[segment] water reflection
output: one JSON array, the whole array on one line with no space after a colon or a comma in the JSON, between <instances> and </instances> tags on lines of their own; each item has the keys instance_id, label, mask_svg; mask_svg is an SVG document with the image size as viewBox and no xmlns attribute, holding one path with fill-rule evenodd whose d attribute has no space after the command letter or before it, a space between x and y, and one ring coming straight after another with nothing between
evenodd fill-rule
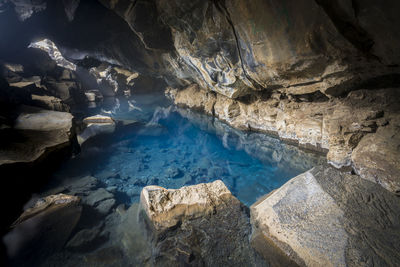
<instances>
[{"instance_id":1,"label":"water reflection","mask_svg":"<svg viewBox=\"0 0 400 267\"><path fill-rule=\"evenodd\" d=\"M132 122L113 135L100 137L85 146L81 155L67 163L57 174L61 181L65 177L91 175L100 180L105 188L118 192L121 201L128 205L138 201L141 189L147 185L158 185L168 188L174 188L221 179L240 200L247 205L251 205L260 197L279 187L289 179L325 161L323 156L302 150L295 146L283 143L274 137L259 133L244 132L233 128L212 117L173 106L161 98L152 101L143 95L134 102L118 103L112 110L112 114L116 120ZM135 103L135 109L131 109L129 103Z\"/></svg>"},{"instance_id":2,"label":"water reflection","mask_svg":"<svg viewBox=\"0 0 400 267\"><path fill-rule=\"evenodd\" d=\"M239 131L211 117L188 110L173 106L160 95L138 95L134 99L113 101L114 105L103 105L89 110L90 115L103 112L114 117L118 122L116 133L96 137L85 142L81 153L64 164L54 176L53 180L38 196L62 193L81 197L83 209L78 222L68 239L53 238L51 237L63 236L63 228L57 229L55 234L49 237L52 242L59 241L63 249L55 253L47 246L48 242L35 243L30 245L29 255L21 256L16 255L12 262L17 266L60 266L151 266L152 258L157 257L155 249L151 247L139 218L138 202L141 189L147 185L158 185L168 188L178 188L182 186L214 181L220 178L236 196L247 205L251 205L259 198L279 187L291 178L325 161L324 156L305 151L264 134ZM19 233L14 231L8 237ZM36 255L46 255L40 258ZM7 235L3 240L7 241Z\"/></svg>"}]
</instances>

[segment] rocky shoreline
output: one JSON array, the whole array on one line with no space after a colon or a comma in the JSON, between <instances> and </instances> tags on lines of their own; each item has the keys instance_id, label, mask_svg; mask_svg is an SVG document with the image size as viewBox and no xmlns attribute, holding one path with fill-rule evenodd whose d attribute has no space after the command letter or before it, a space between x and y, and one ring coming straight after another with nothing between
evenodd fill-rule
<instances>
[{"instance_id":1,"label":"rocky shoreline","mask_svg":"<svg viewBox=\"0 0 400 267\"><path fill-rule=\"evenodd\" d=\"M395 129L399 129L400 110L397 101L400 97L398 88L392 88L376 90L359 90L350 92L347 97L335 99L324 99L320 101L314 101L305 99L289 98L284 94L275 93L265 100L262 95L255 95L252 100L236 100L199 88L196 84L181 90L169 88L166 92L167 96L173 100L176 105L198 110L216 117L234 127L242 130L263 132L275 135L284 140L299 144L301 146L319 151L327 152L327 161L338 168L350 166L363 178L378 183L390 191L397 193L400 187L400 182L396 176L400 171L399 159L400 157L399 150L395 148L400 144L400 138ZM383 141L384 136L390 135L390 142ZM375 153L371 156L373 151L380 151L380 153ZM384 161L383 153L387 155ZM384 153L390 149L390 153Z\"/></svg>"},{"instance_id":2,"label":"rocky shoreline","mask_svg":"<svg viewBox=\"0 0 400 267\"><path fill-rule=\"evenodd\" d=\"M400 236L400 72L399 1L300 1L186 0L46 1L7 0L0 2L0 25L5 25L0 42L0 170L3 180L0 202L5 217L0 225L12 264L21 266L30 264L80 266L174 265L193 266L399 266ZM190 109L210 115L210 120L199 122L201 128L210 126L225 146L232 135L249 155L255 155L263 151L271 152L265 160L288 169L319 164L265 196L248 208L229 192L229 180L203 183L233 175L222 168L211 168L211 158L198 163L195 170L177 166L185 160L187 150L178 148L173 152L183 154L163 165L158 157L159 176L130 177L128 173L134 169L149 169L149 150L131 151L122 140L118 149L125 150L127 159L141 158L137 165L121 169L121 183L112 169L99 173L99 179L89 175L75 177L32 200L21 210L33 192L38 192L59 164L100 136L116 133L120 127L139 129L140 121L114 117L123 104L127 111L142 110L129 96L142 92L163 91L175 105L174 110L185 118L201 118ZM289 148L283 152L278 140L256 137L255 132L269 134L304 148L326 153L327 163ZM165 130L150 118L140 133L147 136L160 134ZM163 179L174 179L172 183L181 189L168 189L153 185ZM140 201L126 208L118 199L122 191L123 197ZM239 129L238 133L228 130L222 122ZM160 108L158 115L162 117L169 110ZM121 190L129 180L130 186Z\"/></svg>"}]
</instances>

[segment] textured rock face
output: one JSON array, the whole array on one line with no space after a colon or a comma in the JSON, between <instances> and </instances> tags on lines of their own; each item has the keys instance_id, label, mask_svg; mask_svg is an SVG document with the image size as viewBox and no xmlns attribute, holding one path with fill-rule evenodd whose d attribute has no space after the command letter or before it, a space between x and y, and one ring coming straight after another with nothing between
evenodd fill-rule
<instances>
[{"instance_id":1,"label":"textured rock face","mask_svg":"<svg viewBox=\"0 0 400 267\"><path fill-rule=\"evenodd\" d=\"M2 148L0 155L0 165L25 162L32 163L49 152L59 150L65 147L69 144L72 137L72 121L73 117L70 113L44 110L33 107L23 106L20 111L20 114L17 118L15 124L14 129L6 129L9 133L11 135L7 142L3 141Z\"/></svg>"},{"instance_id":2,"label":"textured rock face","mask_svg":"<svg viewBox=\"0 0 400 267\"><path fill-rule=\"evenodd\" d=\"M151 233L152 239L153 263L158 266L184 265L199 266L220 266L229 265L264 266L265 264L250 246L249 241L250 227L248 214L245 207L235 198L221 181L217 180L213 183L190 186L174 190L168 190L160 187L150 186L144 188L141 194L141 204L149 220L150 228L156 230Z\"/></svg>"},{"instance_id":3,"label":"textured rock face","mask_svg":"<svg viewBox=\"0 0 400 267\"><path fill-rule=\"evenodd\" d=\"M158 230L164 230L177 225L180 222L185 219L194 218L211 213L224 198L234 198L222 181L218 180L208 184L201 184L193 186L183 187L178 190L169 189L168 190L158 186L148 186L143 189L141 193L141 204L150 220L154 223L155 228Z\"/></svg>"},{"instance_id":4,"label":"textured rock face","mask_svg":"<svg viewBox=\"0 0 400 267\"><path fill-rule=\"evenodd\" d=\"M28 48L35 48L40 49L44 51L49 55L51 59L55 61L58 66L74 71L76 70L76 65L69 61L65 59L57 47L52 41L47 39L44 39L30 44Z\"/></svg>"},{"instance_id":5,"label":"textured rock face","mask_svg":"<svg viewBox=\"0 0 400 267\"><path fill-rule=\"evenodd\" d=\"M399 89L363 90L352 91L346 98L326 100L326 98L312 99L287 98L281 94L273 94L265 100L261 94L249 100L235 100L203 90L194 85L182 90L168 89L166 93L178 105L203 111L220 119L239 129L254 130L273 133L284 139L297 142L303 146L328 151L328 161L339 167L351 165L352 152L356 147L359 151L365 143L358 144L366 134L372 133L388 124L396 128L400 123L395 119L400 110L397 102ZM398 151L396 138L390 141L381 137L381 142L393 142L393 167L390 172L398 174L400 169L394 167L398 165L397 155ZM388 166L378 164L384 171ZM362 168L355 164L356 169Z\"/></svg>"},{"instance_id":6,"label":"textured rock face","mask_svg":"<svg viewBox=\"0 0 400 267\"><path fill-rule=\"evenodd\" d=\"M382 41L382 32L389 34L400 22L385 5L374 3L358 3L347 1L334 2L305 0L295 2L287 1L245 1L241 0L229 1L189 1L179 0L171 1L157 0L157 1L130 3L126 1L117 1L104 4L118 13L130 26L147 47L157 47L158 42L149 36L147 32L157 32L172 39L174 51L164 55L164 66L171 75L185 82L195 82L202 87L234 99L257 90L280 88L290 94L304 94L320 91L330 96L336 96L352 89L360 82L383 74L399 71L385 67L399 62L397 58L388 59L388 54L400 41L396 32L391 35L392 44L388 45ZM139 11L159 17L162 23L156 21L151 25L144 23ZM380 30L369 22L377 19L372 16L382 17ZM373 15L372 10L379 10L379 15ZM379 60L372 59L367 55L376 56ZM392 2L392 8L399 4ZM357 21L359 15L362 21ZM167 34L169 27L171 34Z\"/></svg>"},{"instance_id":7,"label":"textured rock face","mask_svg":"<svg viewBox=\"0 0 400 267\"><path fill-rule=\"evenodd\" d=\"M400 169L400 143L399 126L400 124L397 118L397 124L393 123L378 129L376 133L370 134L363 138L352 154L352 160L355 168L359 175L364 178L382 185L385 188L400 195L400 181L399 177Z\"/></svg>"},{"instance_id":8,"label":"textured rock face","mask_svg":"<svg viewBox=\"0 0 400 267\"><path fill-rule=\"evenodd\" d=\"M266 241L261 245L253 240L253 244L262 253L263 249L271 243L279 248L295 262L299 265L304 266L368 266L372 264L390 266L399 265L400 259L397 252L399 248L400 223L398 215L400 208L400 204L397 197L376 184L365 180L355 175L344 174L331 167L325 166L320 166L294 178L277 190L251 207L251 215L253 226L253 237L263 236ZM274 254L264 254L264 258L273 260Z\"/></svg>"}]
</instances>

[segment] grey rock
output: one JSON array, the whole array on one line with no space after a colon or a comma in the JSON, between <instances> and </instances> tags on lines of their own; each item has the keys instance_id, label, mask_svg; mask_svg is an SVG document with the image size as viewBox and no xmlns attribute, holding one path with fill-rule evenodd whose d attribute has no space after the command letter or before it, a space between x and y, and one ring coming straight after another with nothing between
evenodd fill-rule
<instances>
[{"instance_id":1,"label":"grey rock","mask_svg":"<svg viewBox=\"0 0 400 267\"><path fill-rule=\"evenodd\" d=\"M400 211L400 203L397 197L376 184L354 175L343 173L327 165L323 165L313 169L292 179L280 188L271 193L251 207L251 217L253 228L253 246L268 260L277 262L275 255L287 254L292 261L301 266L369 266L372 262L381 266L397 266L400 262L400 258L397 252L400 247L400 221L398 215ZM271 244L278 249L278 253L272 252L266 248ZM260 242L260 234L265 242Z\"/></svg>"},{"instance_id":2,"label":"grey rock","mask_svg":"<svg viewBox=\"0 0 400 267\"><path fill-rule=\"evenodd\" d=\"M22 264L24 261L35 262L48 256L62 249L69 236L74 229L81 215L82 207L78 197L61 194L48 196L38 200L32 207L24 211L24 212L13 225L13 229L8 234L3 237L3 241L7 247L8 256L17 263Z\"/></svg>"}]
</instances>

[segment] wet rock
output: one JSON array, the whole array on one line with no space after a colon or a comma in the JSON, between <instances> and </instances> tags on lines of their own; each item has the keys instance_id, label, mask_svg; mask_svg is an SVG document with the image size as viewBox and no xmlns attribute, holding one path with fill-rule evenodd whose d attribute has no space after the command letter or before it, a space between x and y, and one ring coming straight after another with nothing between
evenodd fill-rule
<instances>
[{"instance_id":1,"label":"wet rock","mask_svg":"<svg viewBox=\"0 0 400 267\"><path fill-rule=\"evenodd\" d=\"M26 78L16 77L15 76L10 79L8 79L9 85L13 87L23 88L27 87L31 85L34 85L38 87L41 87L41 78L38 76L34 76Z\"/></svg>"},{"instance_id":2,"label":"wet rock","mask_svg":"<svg viewBox=\"0 0 400 267\"><path fill-rule=\"evenodd\" d=\"M394 101L398 96L398 89L382 89L373 91L365 90L352 91L346 98L319 102L299 102L282 99L278 102L275 98L256 98L251 102L232 100L219 94L210 101L204 101L210 93L197 88L189 87L183 90L173 92L167 91L167 95L173 98L176 105L197 108L224 121L236 128L248 130L256 130L277 135L282 139L295 142L302 146L325 152L328 151L327 160L338 167L351 165L351 155L353 150L366 134L375 132L378 126L388 121L385 114L399 114L398 104Z\"/></svg>"},{"instance_id":3,"label":"wet rock","mask_svg":"<svg viewBox=\"0 0 400 267\"><path fill-rule=\"evenodd\" d=\"M64 101L69 101L73 100L77 103L84 102L85 100L85 95L82 95L79 82L73 81L45 81L45 84L48 89L51 93L54 96L59 98Z\"/></svg>"},{"instance_id":4,"label":"wet rock","mask_svg":"<svg viewBox=\"0 0 400 267\"><path fill-rule=\"evenodd\" d=\"M48 196L38 200L33 206L25 211L17 220L13 225L13 230L6 235L3 240L7 247L8 255L17 263L23 261L29 260L33 263L61 249L64 245L79 219L81 214L82 208L78 197L61 194Z\"/></svg>"},{"instance_id":5,"label":"wet rock","mask_svg":"<svg viewBox=\"0 0 400 267\"><path fill-rule=\"evenodd\" d=\"M112 208L115 206L116 202L116 200L112 198L113 199L108 199L103 201L98 204L97 203L96 209L100 214L105 215L106 215L110 213Z\"/></svg>"},{"instance_id":6,"label":"wet rock","mask_svg":"<svg viewBox=\"0 0 400 267\"><path fill-rule=\"evenodd\" d=\"M114 198L114 195L109 192L103 188L100 188L96 190L91 192L85 197L83 197L82 201L83 203L92 207L99 213L102 215L107 215L115 205L116 202Z\"/></svg>"},{"instance_id":7,"label":"wet rock","mask_svg":"<svg viewBox=\"0 0 400 267\"><path fill-rule=\"evenodd\" d=\"M98 186L98 180L94 177L90 176L86 176L84 177L75 179L74 181L69 182L69 181L64 185L68 191L72 194L77 195L86 195L89 193Z\"/></svg>"},{"instance_id":8,"label":"wet rock","mask_svg":"<svg viewBox=\"0 0 400 267\"><path fill-rule=\"evenodd\" d=\"M95 102L96 100L96 94L93 92L85 92L85 95L88 101L91 102Z\"/></svg>"},{"instance_id":9,"label":"wet rock","mask_svg":"<svg viewBox=\"0 0 400 267\"><path fill-rule=\"evenodd\" d=\"M207 184L201 184L185 187L175 190L154 186L145 187L141 194L141 204L148 219L148 223L153 231L149 233L153 237L152 248L152 260L155 265L183 264L212 266L233 265L256 265L256 261L261 267L264 263L249 246L248 239L250 232L249 218L246 212L246 207L237 200L220 180Z\"/></svg>"},{"instance_id":10,"label":"wet rock","mask_svg":"<svg viewBox=\"0 0 400 267\"><path fill-rule=\"evenodd\" d=\"M108 235L106 233L102 232L103 224L101 224L89 229L85 229L81 230L77 233L70 239L66 245L66 247L70 250L80 252L84 252L89 251L94 249L103 243L108 239Z\"/></svg>"},{"instance_id":11,"label":"wet rock","mask_svg":"<svg viewBox=\"0 0 400 267\"><path fill-rule=\"evenodd\" d=\"M168 168L167 168L166 172L166 176L167 178L171 178L176 179L182 176L183 174L182 170L178 169L180 168L174 167L170 167Z\"/></svg>"},{"instance_id":12,"label":"wet rock","mask_svg":"<svg viewBox=\"0 0 400 267\"><path fill-rule=\"evenodd\" d=\"M78 140L79 144L82 144L90 138L91 138L97 135L102 134L112 133L115 131L116 123L111 117L99 115L95 115L95 116L88 117L83 120L83 122L86 126L82 133L78 135Z\"/></svg>"},{"instance_id":13,"label":"wet rock","mask_svg":"<svg viewBox=\"0 0 400 267\"><path fill-rule=\"evenodd\" d=\"M253 228L253 246L268 260L272 263L280 262L276 255L288 255L292 261L301 266L338 266L367 265L371 262L381 265L398 265L400 261L397 251L400 247L400 221L398 215L400 208L400 203L395 195L387 191L378 185L354 175L342 173L334 168L324 165L315 168L294 178L280 188L268 195L263 199L251 206L251 217ZM273 247L278 248L278 252L273 251Z\"/></svg>"},{"instance_id":14,"label":"wet rock","mask_svg":"<svg viewBox=\"0 0 400 267\"><path fill-rule=\"evenodd\" d=\"M27 108L27 110L21 113L16 120L14 128L20 130L25 130L48 131L60 129L70 129L72 123L71 121L73 117L71 114L63 112L52 111L36 109L31 109Z\"/></svg>"},{"instance_id":15,"label":"wet rock","mask_svg":"<svg viewBox=\"0 0 400 267\"><path fill-rule=\"evenodd\" d=\"M83 203L88 204L86 205L94 206L105 200L113 198L113 195L107 191L103 188L100 188L96 190L91 192L90 193L84 200L83 198Z\"/></svg>"}]
</instances>

